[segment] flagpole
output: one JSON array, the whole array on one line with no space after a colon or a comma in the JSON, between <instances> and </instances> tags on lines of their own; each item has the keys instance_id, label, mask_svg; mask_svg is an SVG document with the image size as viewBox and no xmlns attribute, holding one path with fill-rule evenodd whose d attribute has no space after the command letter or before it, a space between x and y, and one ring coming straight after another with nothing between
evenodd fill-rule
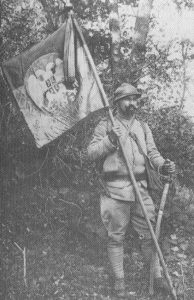
<instances>
[{"instance_id":1,"label":"flagpole","mask_svg":"<svg viewBox=\"0 0 194 300\"><path fill-rule=\"evenodd\" d=\"M160 232L160 228L163 215L163 213L165 205L167 198L168 193L170 184L170 178L168 178L168 180L165 184L163 192L159 209L158 216L156 224L155 233L157 240L159 240ZM150 268L150 280L149 291L150 295L153 295L154 293L153 287L154 281L154 267L156 259L156 254L158 254L154 251L152 254L152 256Z\"/></svg>"},{"instance_id":2,"label":"flagpole","mask_svg":"<svg viewBox=\"0 0 194 300\"><path fill-rule=\"evenodd\" d=\"M148 217L147 211L142 198L134 175L128 158L128 155L125 149L121 140L122 139L119 139L119 143L126 163L129 174L139 201L146 221L151 234L152 238L160 259L165 275L171 290L172 295L175 300L177 299L175 290L174 289L171 279L169 275L168 270L166 265L159 245L152 226L150 221ZM94 63L92 57L88 48L84 37L75 18L72 15L72 19L77 32L81 41L87 57L90 64L96 81L99 89L101 93L104 103L105 106L109 107L109 116L114 127L115 121L112 112L110 109L108 100L105 93Z\"/></svg>"}]
</instances>

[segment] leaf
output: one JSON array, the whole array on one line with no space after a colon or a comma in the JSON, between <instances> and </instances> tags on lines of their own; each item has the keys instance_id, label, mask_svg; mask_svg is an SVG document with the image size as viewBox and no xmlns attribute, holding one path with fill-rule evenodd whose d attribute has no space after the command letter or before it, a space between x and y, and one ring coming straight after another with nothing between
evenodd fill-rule
<instances>
[{"instance_id":1,"label":"leaf","mask_svg":"<svg viewBox=\"0 0 194 300\"><path fill-rule=\"evenodd\" d=\"M178 277L182 276L176 271L175 271L171 274L177 277Z\"/></svg>"},{"instance_id":2,"label":"leaf","mask_svg":"<svg viewBox=\"0 0 194 300\"><path fill-rule=\"evenodd\" d=\"M181 244L178 246L182 249L180 250L186 251L188 248L189 244L190 243L186 242Z\"/></svg>"},{"instance_id":3,"label":"leaf","mask_svg":"<svg viewBox=\"0 0 194 300\"><path fill-rule=\"evenodd\" d=\"M170 237L172 240L177 240L177 238L176 234L171 234Z\"/></svg>"},{"instance_id":4,"label":"leaf","mask_svg":"<svg viewBox=\"0 0 194 300\"><path fill-rule=\"evenodd\" d=\"M174 252L178 252L179 250L180 249L176 246L174 247L173 247L170 249Z\"/></svg>"},{"instance_id":5,"label":"leaf","mask_svg":"<svg viewBox=\"0 0 194 300\"><path fill-rule=\"evenodd\" d=\"M177 255L178 258L182 258L186 259L187 257L185 254L179 253Z\"/></svg>"}]
</instances>

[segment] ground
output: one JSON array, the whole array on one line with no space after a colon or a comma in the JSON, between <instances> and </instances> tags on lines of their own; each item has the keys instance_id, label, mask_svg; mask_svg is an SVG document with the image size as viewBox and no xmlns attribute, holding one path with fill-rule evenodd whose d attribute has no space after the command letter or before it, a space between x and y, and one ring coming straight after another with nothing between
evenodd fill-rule
<instances>
[{"instance_id":1,"label":"ground","mask_svg":"<svg viewBox=\"0 0 194 300\"><path fill-rule=\"evenodd\" d=\"M45 299L49 300L88 299L92 300L103 299L116 299L112 293L111 284L109 277L110 268L107 257L105 243L103 239L103 231L99 219L99 208L97 194L91 192L71 191L67 189L63 190L59 196L58 192L47 187L28 187L25 185L11 189L7 188L1 198L1 219L2 223L1 238L1 300L38 300ZM173 283L176 288L179 299L187 300L194 299L194 256L192 244L194 240L192 236L185 233L183 226L171 227L165 233L162 244L163 251ZM145 267L136 238L129 232L126 238L125 247L125 268L127 289L131 299L147 300L151 299L156 300L168 299L168 297L161 294L157 296L149 297L148 288L148 273ZM24 268L22 250L25 245L27 250L26 285L24 281Z\"/></svg>"}]
</instances>

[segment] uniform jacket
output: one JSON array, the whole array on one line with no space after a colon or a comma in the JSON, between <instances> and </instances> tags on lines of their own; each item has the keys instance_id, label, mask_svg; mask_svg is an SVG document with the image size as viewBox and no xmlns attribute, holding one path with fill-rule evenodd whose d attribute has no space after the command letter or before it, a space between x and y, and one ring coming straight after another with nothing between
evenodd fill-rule
<instances>
[{"instance_id":1,"label":"uniform jacket","mask_svg":"<svg viewBox=\"0 0 194 300\"><path fill-rule=\"evenodd\" d=\"M119 200L132 201L136 200L132 185L123 156L120 149L110 142L108 135L111 129L111 123L109 119L105 118L96 127L93 138L88 147L88 152L89 158L93 160L104 159L103 170L106 179L105 184L108 191L111 197ZM138 138L142 148L149 158L152 164L156 168L163 165L165 159L160 154L156 147L151 130L147 124L144 124L144 129L139 121L135 119L130 127L130 131ZM138 178L144 177L145 171L145 163L143 155L139 151L139 149L136 143L126 130L126 136L123 137L123 143L127 153L134 175ZM124 129L128 128L131 122L117 115L116 122L119 122ZM141 180L137 184L143 184L147 188L146 175L145 178Z\"/></svg>"}]
</instances>

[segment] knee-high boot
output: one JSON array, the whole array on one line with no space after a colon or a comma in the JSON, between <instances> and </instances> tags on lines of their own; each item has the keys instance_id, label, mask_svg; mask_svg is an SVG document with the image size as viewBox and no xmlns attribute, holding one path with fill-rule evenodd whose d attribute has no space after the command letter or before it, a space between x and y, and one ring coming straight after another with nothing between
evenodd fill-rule
<instances>
[{"instance_id":1,"label":"knee-high boot","mask_svg":"<svg viewBox=\"0 0 194 300\"><path fill-rule=\"evenodd\" d=\"M124 278L123 258L123 245L113 245L109 244L107 248L109 260L113 271L114 276L118 279L123 278Z\"/></svg>"},{"instance_id":2,"label":"knee-high boot","mask_svg":"<svg viewBox=\"0 0 194 300\"><path fill-rule=\"evenodd\" d=\"M157 254L156 257L154 268L154 289L156 292L160 292L161 291L165 293L169 294L171 291L167 282L165 279L163 279L161 272L161 268L159 258ZM144 256L145 260L147 263L149 270L148 269L148 274L150 274L149 269L150 271L150 265L152 257L153 245L152 240L150 239L148 240L144 240L142 244L142 253Z\"/></svg>"},{"instance_id":3,"label":"knee-high boot","mask_svg":"<svg viewBox=\"0 0 194 300\"><path fill-rule=\"evenodd\" d=\"M153 247L153 243L151 239L144 239L146 240L142 240L142 244L141 247L142 253L144 257L146 264L147 262L148 267L150 267L151 259L152 259ZM159 259L158 254L156 257L154 269L154 278L158 278L162 276L161 273L161 268Z\"/></svg>"}]
</instances>

